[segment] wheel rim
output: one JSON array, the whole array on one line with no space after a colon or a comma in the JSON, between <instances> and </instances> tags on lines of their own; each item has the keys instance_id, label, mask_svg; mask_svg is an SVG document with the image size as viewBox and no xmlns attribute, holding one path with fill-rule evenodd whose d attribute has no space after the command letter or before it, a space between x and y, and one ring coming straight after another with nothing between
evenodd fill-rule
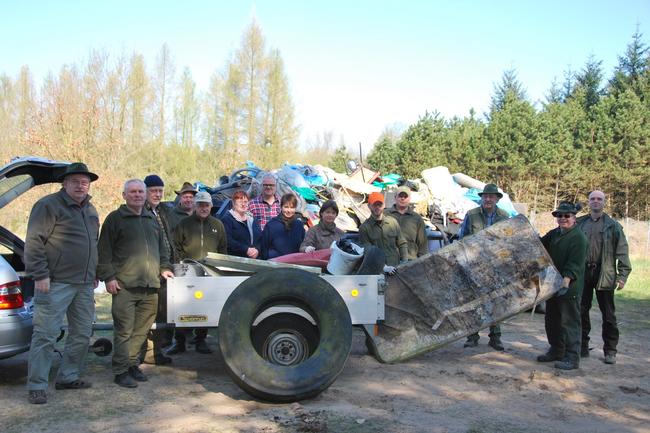
<instances>
[{"instance_id":1,"label":"wheel rim","mask_svg":"<svg viewBox=\"0 0 650 433\"><path fill-rule=\"evenodd\" d=\"M309 352L308 344L305 338L299 333L284 329L285 330L278 330L270 334L264 344L263 352L266 360L274 364L286 366L298 364L305 360L308 356Z\"/></svg>"}]
</instances>

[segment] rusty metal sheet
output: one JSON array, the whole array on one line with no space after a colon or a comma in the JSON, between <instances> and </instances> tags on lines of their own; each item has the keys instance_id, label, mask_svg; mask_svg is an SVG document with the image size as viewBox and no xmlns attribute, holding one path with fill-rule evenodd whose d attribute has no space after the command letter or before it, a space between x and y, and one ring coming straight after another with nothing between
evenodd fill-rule
<instances>
[{"instance_id":1,"label":"rusty metal sheet","mask_svg":"<svg viewBox=\"0 0 650 433\"><path fill-rule=\"evenodd\" d=\"M524 216L518 216L494 225L469 238L452 244L436 252L399 266L395 275L388 277L385 291L386 319L379 326L379 335L369 335L371 348L379 361L391 363L408 359L474 333L481 329L531 308L537 303L549 298L561 287L562 279L540 241L538 235Z\"/></svg>"}]
</instances>

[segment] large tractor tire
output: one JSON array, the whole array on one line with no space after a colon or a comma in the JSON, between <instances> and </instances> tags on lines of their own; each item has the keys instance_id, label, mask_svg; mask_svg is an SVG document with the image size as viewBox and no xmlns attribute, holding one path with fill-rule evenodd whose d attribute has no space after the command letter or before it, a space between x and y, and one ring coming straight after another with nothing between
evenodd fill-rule
<instances>
[{"instance_id":1,"label":"large tractor tire","mask_svg":"<svg viewBox=\"0 0 650 433\"><path fill-rule=\"evenodd\" d=\"M254 397L271 402L291 402L314 397L331 385L342 370L350 352L352 334L351 319L346 305L336 290L322 278L302 270L278 269L258 273L245 280L232 293L223 307L219 322L219 344L227 371L239 387ZM260 314L274 306L297 307L315 322L289 311L270 315L253 326Z\"/></svg>"}]
</instances>

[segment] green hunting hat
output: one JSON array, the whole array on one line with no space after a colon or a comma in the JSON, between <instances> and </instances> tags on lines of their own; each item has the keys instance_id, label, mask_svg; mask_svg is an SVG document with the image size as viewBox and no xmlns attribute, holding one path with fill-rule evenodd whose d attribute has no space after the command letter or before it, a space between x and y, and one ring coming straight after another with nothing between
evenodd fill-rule
<instances>
[{"instance_id":1,"label":"green hunting hat","mask_svg":"<svg viewBox=\"0 0 650 433\"><path fill-rule=\"evenodd\" d=\"M192 184L188 182L184 182L181 189L179 191L175 191L176 194L181 195L185 193L186 192L190 192L194 194L192 195L196 195L198 191L196 190Z\"/></svg>"},{"instance_id":2,"label":"green hunting hat","mask_svg":"<svg viewBox=\"0 0 650 433\"><path fill-rule=\"evenodd\" d=\"M498 198L502 198L503 194L499 191L497 186L495 184L489 183L491 184L486 184L482 192L479 192L478 195L481 196L484 194L494 194L498 196Z\"/></svg>"},{"instance_id":3,"label":"green hunting hat","mask_svg":"<svg viewBox=\"0 0 650 433\"><path fill-rule=\"evenodd\" d=\"M580 210L582 208L580 204L574 204L570 202L563 201L559 205L557 209L552 212L552 214L555 218L559 214L568 213L577 214Z\"/></svg>"},{"instance_id":4,"label":"green hunting hat","mask_svg":"<svg viewBox=\"0 0 650 433\"><path fill-rule=\"evenodd\" d=\"M84 163L79 162L75 162L66 166L62 174L58 178L59 181L63 181L66 176L74 174L82 174L88 176L92 182L98 179L98 175L89 171L87 167Z\"/></svg>"}]
</instances>

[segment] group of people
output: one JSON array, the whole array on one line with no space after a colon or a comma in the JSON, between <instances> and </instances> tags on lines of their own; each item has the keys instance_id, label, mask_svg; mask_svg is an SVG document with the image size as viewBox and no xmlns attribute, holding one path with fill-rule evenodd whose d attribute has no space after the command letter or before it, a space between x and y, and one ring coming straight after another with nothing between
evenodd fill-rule
<instances>
[{"instance_id":1,"label":"group of people","mask_svg":"<svg viewBox=\"0 0 650 433\"><path fill-rule=\"evenodd\" d=\"M546 353L537 357L538 362L554 362L557 369L570 370L579 368L580 359L590 356L590 311L595 293L602 318L603 359L606 364L615 364L619 334L615 312L614 293L624 287L631 270L627 241L621 225L604 212L606 197L602 191L594 190L588 194L589 214L576 218L581 208L580 204L562 201L552 213L558 226L544 235L541 240L562 278L562 285L557 294L546 302L545 329L550 347ZM463 239L498 222L508 218L508 214L497 207L497 203L503 195L494 184L487 184L480 194L481 200L480 206L468 212L460 228L459 237ZM504 351L499 324L493 324L489 331L489 345L496 350ZM480 338L477 333L467 337L464 347L476 347Z\"/></svg>"},{"instance_id":2,"label":"group of people","mask_svg":"<svg viewBox=\"0 0 650 433\"><path fill-rule=\"evenodd\" d=\"M272 175L263 178L263 193L251 201L244 190L233 193L232 207L221 220L212 216L212 198L209 193L195 190L187 181L177 192L177 203L173 208L163 205L165 182L156 174L125 181L122 194L125 203L107 216L100 229L99 217L89 194L91 183L99 179L83 162L67 165L60 177L62 189L37 201L30 214L25 245L26 272L35 282L33 333L28 362L28 402L35 404L46 404L51 357L65 317L68 322L67 336L62 360L55 381L56 390L89 388L91 383L80 378L91 335L94 316L94 289L104 280L107 292L113 296L111 310L114 327L112 367L115 384L131 389L148 380L139 366L142 362L161 365L173 362L170 356L185 352L187 339L191 334L197 352L207 354L212 352L206 341L207 328L178 329L174 332L164 329L151 329L154 322L166 323L166 281L173 276L173 265L185 259L198 260L205 258L210 251L255 259L269 259L291 253L327 248L344 233L333 224L339 210L334 201L325 202L321 210L321 222L305 234L303 221L296 212L297 198L292 193L278 197L276 180Z\"/></svg>"},{"instance_id":3,"label":"group of people","mask_svg":"<svg viewBox=\"0 0 650 433\"><path fill-rule=\"evenodd\" d=\"M320 207L320 222L306 232L304 223L297 211L297 198L292 193L278 196L276 179L270 175L262 179L262 194L251 200L245 191L236 191L232 197L232 208L220 220L212 216L212 197L207 192L197 191L187 182L176 192L178 199L175 207L162 205L165 182L156 174L125 181L122 194L125 203L109 214L100 228L99 217L89 194L91 183L99 179L83 162L67 165L60 177L62 189L35 202L29 218L25 247L26 274L32 277L35 285L33 331L28 370L28 402L35 404L46 403L51 356L65 316L68 324L64 353L55 381L56 390L89 388L91 383L80 378L91 335L94 312L94 290L100 280L105 282L107 292L111 294L114 335L112 370L116 385L132 389L148 379L140 368L140 363L167 364L173 360L169 356L185 352L187 340L192 333L196 352L212 353L206 341L207 328L178 329L173 333L164 329L151 330L153 322L166 323L166 281L173 277L173 265L185 259L201 260L211 251L255 259L269 259L297 252L309 253L328 248L345 234L334 223L340 211L335 201L327 201ZM539 361L556 361L557 368L577 368L580 356L588 356L589 312L594 290L604 318L605 363L615 362L618 333L614 311L613 289L622 288L630 271L626 240L620 225L603 212L606 197L598 190L589 195L591 213L576 220L577 206L563 202L553 214L558 220L558 228L541 238L563 277L566 290L548 302L546 324L550 350ZM371 215L359 228L360 243L380 248L385 256L384 272L392 274L399 264L428 253L424 221L411 207L411 191L404 186L395 192L395 204L386 210L384 194L370 193L368 204ZM490 183L481 194L481 206L468 213L461 228L461 239L508 217L495 206L502 194ZM490 346L502 351L499 326L490 327ZM477 346L479 335L469 336L465 346Z\"/></svg>"}]
</instances>

